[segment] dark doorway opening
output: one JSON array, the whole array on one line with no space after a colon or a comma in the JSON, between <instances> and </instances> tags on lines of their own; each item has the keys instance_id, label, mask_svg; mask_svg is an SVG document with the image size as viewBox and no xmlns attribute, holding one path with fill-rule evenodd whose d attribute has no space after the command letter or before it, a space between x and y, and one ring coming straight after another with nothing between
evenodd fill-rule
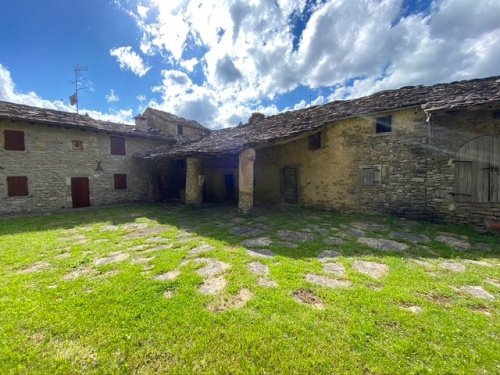
<instances>
[{"instance_id":1,"label":"dark doorway opening","mask_svg":"<svg viewBox=\"0 0 500 375\"><path fill-rule=\"evenodd\" d=\"M162 198L162 200L169 201L185 201L186 173L186 159L166 160L166 165L159 167L163 170L161 174L163 178L160 189Z\"/></svg>"},{"instance_id":2,"label":"dark doorway opening","mask_svg":"<svg viewBox=\"0 0 500 375\"><path fill-rule=\"evenodd\" d=\"M297 203L298 192L297 189L297 168L287 167L283 169L283 189L284 201L287 203Z\"/></svg>"},{"instance_id":3,"label":"dark doorway opening","mask_svg":"<svg viewBox=\"0 0 500 375\"><path fill-rule=\"evenodd\" d=\"M75 177L71 179L72 208L86 207L90 207L90 198L89 179L85 177Z\"/></svg>"},{"instance_id":4,"label":"dark doorway opening","mask_svg":"<svg viewBox=\"0 0 500 375\"><path fill-rule=\"evenodd\" d=\"M235 188L235 179L233 174L225 174L224 177L225 183L226 201L229 203L235 203L236 201Z\"/></svg>"}]
</instances>

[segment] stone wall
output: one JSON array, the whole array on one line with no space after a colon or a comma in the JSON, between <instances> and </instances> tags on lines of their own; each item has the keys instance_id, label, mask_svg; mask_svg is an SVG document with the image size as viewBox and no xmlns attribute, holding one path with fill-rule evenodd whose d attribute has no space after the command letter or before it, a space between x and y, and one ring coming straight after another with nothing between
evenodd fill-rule
<instances>
[{"instance_id":1,"label":"stone wall","mask_svg":"<svg viewBox=\"0 0 500 375\"><path fill-rule=\"evenodd\" d=\"M492 202L479 203L469 202L457 202L453 195L455 183L454 176L455 167L453 162L459 149L468 142L475 138L487 135L500 136L500 120L494 118L494 110L482 111L457 111L432 114L430 122L431 134L428 156L428 170L426 184L428 195L427 209L429 217L446 221L481 225L490 220L500 221L500 203Z\"/></svg>"},{"instance_id":2,"label":"stone wall","mask_svg":"<svg viewBox=\"0 0 500 375\"><path fill-rule=\"evenodd\" d=\"M256 181L255 198L257 203L283 203L283 180L281 172L284 167L295 167L298 171L298 204L336 209L353 212L386 213L407 217L433 219L441 221L467 223L480 225L489 220L500 220L500 203L456 203L452 193L454 189L454 159L457 152L468 141L482 135L500 135L500 120L494 118L493 111L456 111L452 113L433 114L429 123L426 115L419 107L392 112L393 132L381 135L374 134L374 117L348 119L333 123L323 130L321 149L309 150L307 136L281 145L258 149L255 170ZM361 182L361 170L364 166L380 168L380 182L364 187Z\"/></svg>"},{"instance_id":3,"label":"stone wall","mask_svg":"<svg viewBox=\"0 0 500 375\"><path fill-rule=\"evenodd\" d=\"M374 135L374 119L370 117L349 119L336 122L325 128L322 134L322 147L317 150L310 150L307 136L283 145L257 150L256 172L256 201L267 203L275 203L282 201L283 191L281 169L285 167L294 167L298 168L299 187L298 204L325 207L349 211L406 213L411 216L421 211L425 195L423 184L425 173L421 166L425 164L424 150L421 146L421 142L427 131L424 111L412 109L393 112L393 133L382 135ZM360 182L360 169L364 166L381 166L381 182L372 186L362 186Z\"/></svg>"},{"instance_id":4,"label":"stone wall","mask_svg":"<svg viewBox=\"0 0 500 375\"><path fill-rule=\"evenodd\" d=\"M178 128L176 123L164 121L160 121L145 117L138 116L135 121L137 129L147 132L151 129L155 129L159 130L162 134L175 136L179 135L178 132ZM199 139L208 132L198 128L190 126L185 124L186 125L181 125L183 129L182 137L188 140L195 140Z\"/></svg>"},{"instance_id":5,"label":"stone wall","mask_svg":"<svg viewBox=\"0 0 500 375\"><path fill-rule=\"evenodd\" d=\"M59 128L16 122L0 121L0 214L5 214L25 212L54 211L59 209L72 207L70 177L89 177L91 206L95 206L113 203L145 200L147 196L147 170L145 161L131 157L134 153L147 150L162 144L162 140L154 140L135 137L126 137L126 156L110 155L110 137L108 133ZM4 149L4 129L23 130L25 134L25 151L9 151ZM29 195L21 197L9 197L7 189L7 176L28 176ZM123 173L127 175L127 190L114 190L114 173ZM83 150L72 150L72 140L83 141ZM96 171L97 160L101 161L102 171Z\"/></svg>"}]
</instances>

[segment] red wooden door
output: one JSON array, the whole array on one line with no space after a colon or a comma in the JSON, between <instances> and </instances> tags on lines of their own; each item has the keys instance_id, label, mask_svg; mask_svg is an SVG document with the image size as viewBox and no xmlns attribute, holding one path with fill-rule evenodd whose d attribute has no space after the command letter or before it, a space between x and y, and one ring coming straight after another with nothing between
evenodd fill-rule
<instances>
[{"instance_id":1,"label":"red wooden door","mask_svg":"<svg viewBox=\"0 0 500 375\"><path fill-rule=\"evenodd\" d=\"M90 200L89 179L87 178L76 177L71 179L71 183L72 201L73 208L84 207L90 207Z\"/></svg>"}]
</instances>

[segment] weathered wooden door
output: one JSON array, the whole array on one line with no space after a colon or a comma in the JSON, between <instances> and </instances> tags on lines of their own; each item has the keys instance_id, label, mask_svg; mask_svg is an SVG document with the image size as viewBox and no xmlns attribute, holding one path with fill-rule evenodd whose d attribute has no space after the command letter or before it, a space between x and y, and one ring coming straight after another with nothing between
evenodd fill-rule
<instances>
[{"instance_id":1,"label":"weathered wooden door","mask_svg":"<svg viewBox=\"0 0 500 375\"><path fill-rule=\"evenodd\" d=\"M283 168L283 183L284 201L288 203L297 203L297 198L298 194L297 187L297 168L286 167L288 168Z\"/></svg>"},{"instance_id":2,"label":"weathered wooden door","mask_svg":"<svg viewBox=\"0 0 500 375\"><path fill-rule=\"evenodd\" d=\"M466 144L459 150L455 162L455 200L461 202L500 202L500 137L484 136L474 139Z\"/></svg>"},{"instance_id":3,"label":"weathered wooden door","mask_svg":"<svg viewBox=\"0 0 500 375\"><path fill-rule=\"evenodd\" d=\"M71 178L71 182L72 204L73 208L86 207L90 207L90 198L89 179L85 177L77 177Z\"/></svg>"}]
</instances>

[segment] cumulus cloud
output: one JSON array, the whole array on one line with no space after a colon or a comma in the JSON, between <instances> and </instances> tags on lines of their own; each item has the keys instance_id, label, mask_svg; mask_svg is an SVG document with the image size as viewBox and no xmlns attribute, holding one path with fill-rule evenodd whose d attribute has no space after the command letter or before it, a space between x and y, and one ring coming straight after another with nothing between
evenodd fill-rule
<instances>
[{"instance_id":1,"label":"cumulus cloud","mask_svg":"<svg viewBox=\"0 0 500 375\"><path fill-rule=\"evenodd\" d=\"M105 95L105 97L108 103L112 103L120 101L119 100L119 98L115 93L113 89L112 90L111 88L109 93Z\"/></svg>"},{"instance_id":2,"label":"cumulus cloud","mask_svg":"<svg viewBox=\"0 0 500 375\"><path fill-rule=\"evenodd\" d=\"M146 100L146 96L141 94L141 95L136 96L136 99L140 102L144 102Z\"/></svg>"},{"instance_id":3,"label":"cumulus cloud","mask_svg":"<svg viewBox=\"0 0 500 375\"><path fill-rule=\"evenodd\" d=\"M150 0L147 9L130 10L142 33L141 49L144 53L161 55L167 63L162 82L155 89L163 95L159 106L184 113L195 113L203 103L208 110L198 113L198 118L210 119L209 126L218 127L232 125L258 108L271 113L284 109L271 104L266 107L262 103L268 103L300 86L316 89L326 87L331 95L319 96L311 104L320 104L327 100L342 99L366 95L375 91L415 84L427 84L499 74L500 42L500 1L494 0L436 0L426 12L410 12L402 0L326 0L322 1L302 0L248 1L239 0L173 1ZM294 107L300 108L310 104L305 99ZM199 70L193 71L198 63L204 76L199 77ZM299 20L304 23L298 26L293 24ZM193 51L199 52L194 60Z\"/></svg>"},{"instance_id":4,"label":"cumulus cloud","mask_svg":"<svg viewBox=\"0 0 500 375\"><path fill-rule=\"evenodd\" d=\"M61 100L52 100L44 99L34 92L23 93L16 90L15 84L7 67L0 64L0 100L37 107L68 112L75 112L75 109ZM87 114L93 118L100 120L109 121L126 124L133 124L134 122L132 109L128 109L112 110L107 113L86 109L84 108L79 110L81 114Z\"/></svg>"},{"instance_id":5,"label":"cumulus cloud","mask_svg":"<svg viewBox=\"0 0 500 375\"><path fill-rule=\"evenodd\" d=\"M116 48L110 50L110 55L116 58L122 70L129 70L140 77L142 77L151 69L145 65L141 57L134 51L133 51L131 46L124 46Z\"/></svg>"}]
</instances>

